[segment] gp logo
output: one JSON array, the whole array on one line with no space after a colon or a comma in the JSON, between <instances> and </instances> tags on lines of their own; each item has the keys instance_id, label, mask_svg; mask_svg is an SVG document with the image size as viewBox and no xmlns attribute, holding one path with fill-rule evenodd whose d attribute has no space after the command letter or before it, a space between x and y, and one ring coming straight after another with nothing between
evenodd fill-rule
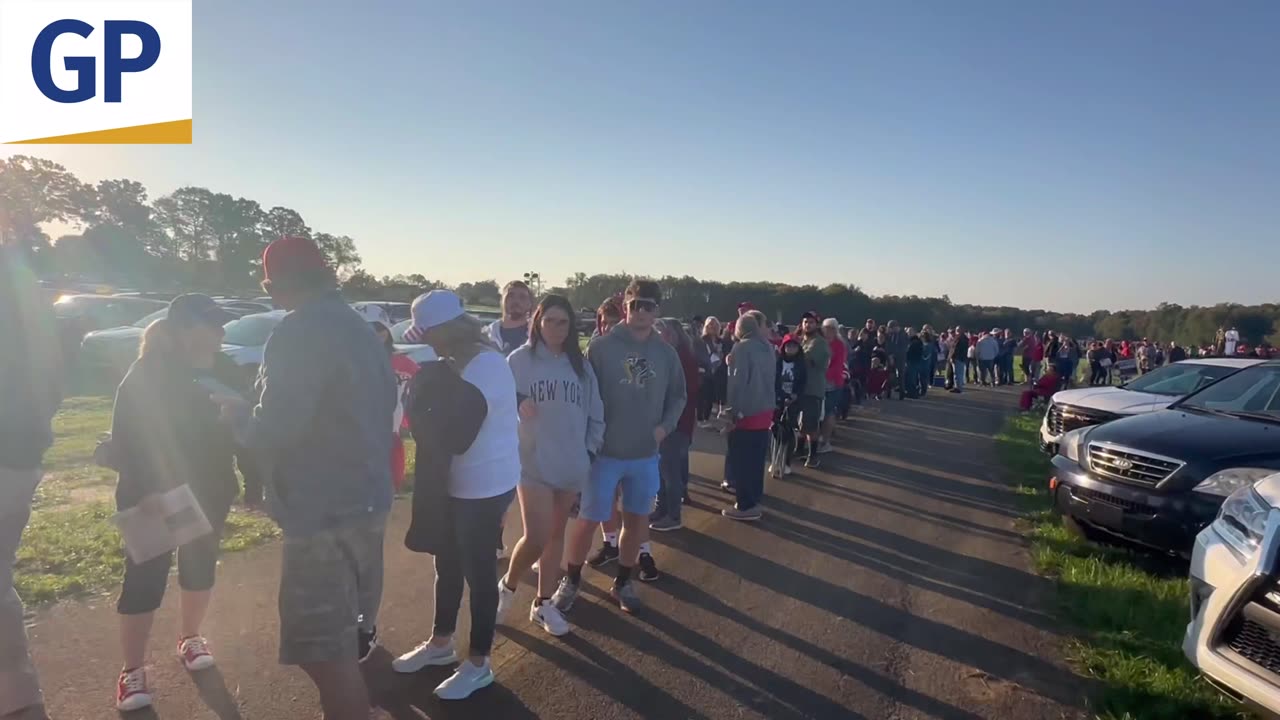
<instances>
[{"instance_id":1,"label":"gp logo","mask_svg":"<svg viewBox=\"0 0 1280 720\"><path fill-rule=\"evenodd\" d=\"M191 143L192 137L192 0L0 0L0 142L64 144L126 143L130 144Z\"/></svg>"}]
</instances>

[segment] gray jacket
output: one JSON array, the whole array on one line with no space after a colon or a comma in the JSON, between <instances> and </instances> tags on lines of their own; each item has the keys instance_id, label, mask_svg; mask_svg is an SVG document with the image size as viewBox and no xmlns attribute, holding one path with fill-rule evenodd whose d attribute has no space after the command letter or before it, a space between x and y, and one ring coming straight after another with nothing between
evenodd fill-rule
<instances>
[{"instance_id":1,"label":"gray jacket","mask_svg":"<svg viewBox=\"0 0 1280 720\"><path fill-rule=\"evenodd\" d=\"M33 470L41 465L43 455L53 442L51 421L61 402L63 385L61 355L56 322L49 301L42 296L36 279L27 266L20 249L4 245L0 250L0 339L0 422L0 466L12 470Z\"/></svg>"},{"instance_id":2,"label":"gray jacket","mask_svg":"<svg viewBox=\"0 0 1280 720\"><path fill-rule=\"evenodd\" d=\"M588 346L587 357L596 375L604 408L605 430L601 455L618 459L641 459L657 456L658 446L654 437L654 429L660 426L669 434L674 431L686 403L686 387L683 370L676 351L655 332L643 341L637 340L626 324L619 324L607 335L596 338Z\"/></svg>"},{"instance_id":3,"label":"gray jacket","mask_svg":"<svg viewBox=\"0 0 1280 720\"><path fill-rule=\"evenodd\" d=\"M754 334L737 343L729 355L729 369L727 401L735 417L749 417L774 408L776 403L776 386L777 372L776 355L771 345Z\"/></svg>"},{"instance_id":4,"label":"gray jacket","mask_svg":"<svg viewBox=\"0 0 1280 720\"><path fill-rule=\"evenodd\" d=\"M267 340L259 378L261 397L253 412L234 427L237 440L245 447L262 452L272 471L269 486L271 513L287 536L305 536L342 525L365 514L389 512L392 492L389 460L392 443L391 423L396 404L396 384L387 351L365 321L335 291L321 295L285 316Z\"/></svg>"},{"instance_id":5,"label":"gray jacket","mask_svg":"<svg viewBox=\"0 0 1280 720\"><path fill-rule=\"evenodd\" d=\"M567 355L555 356L541 343L537 347L527 344L515 350L508 358L520 402L528 399L536 403L537 413L533 419L520 421L519 431L522 477L565 490L584 488L590 472L589 454L598 453L604 439L604 411L594 371L585 361L582 377L575 372Z\"/></svg>"}]
</instances>

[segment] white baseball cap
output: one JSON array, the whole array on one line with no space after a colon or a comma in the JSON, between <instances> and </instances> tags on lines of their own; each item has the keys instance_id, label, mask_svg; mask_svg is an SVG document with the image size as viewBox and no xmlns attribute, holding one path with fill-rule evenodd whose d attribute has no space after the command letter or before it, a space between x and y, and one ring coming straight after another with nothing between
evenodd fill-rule
<instances>
[{"instance_id":1,"label":"white baseball cap","mask_svg":"<svg viewBox=\"0 0 1280 720\"><path fill-rule=\"evenodd\" d=\"M411 313L414 328L420 331L425 331L443 324L463 315L465 310L462 300L457 294L449 290L434 290L415 299L411 308Z\"/></svg>"},{"instance_id":2,"label":"white baseball cap","mask_svg":"<svg viewBox=\"0 0 1280 720\"><path fill-rule=\"evenodd\" d=\"M385 327L390 328L391 324L390 317L386 310L381 305L374 303L363 303L353 307L367 323L380 323Z\"/></svg>"},{"instance_id":3,"label":"white baseball cap","mask_svg":"<svg viewBox=\"0 0 1280 720\"><path fill-rule=\"evenodd\" d=\"M828 317L822 321L822 326L824 327L839 328L839 323L837 319L833 317Z\"/></svg>"}]
</instances>

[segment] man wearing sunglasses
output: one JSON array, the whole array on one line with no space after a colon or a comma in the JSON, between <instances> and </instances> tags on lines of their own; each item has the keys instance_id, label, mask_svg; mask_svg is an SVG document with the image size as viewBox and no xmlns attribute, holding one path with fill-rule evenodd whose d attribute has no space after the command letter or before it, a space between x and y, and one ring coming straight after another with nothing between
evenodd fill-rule
<instances>
[{"instance_id":1,"label":"man wearing sunglasses","mask_svg":"<svg viewBox=\"0 0 1280 720\"><path fill-rule=\"evenodd\" d=\"M648 541L648 523L660 485L658 448L665 437L675 429L686 402L686 387L683 371L675 349L654 332L661 296L657 282L635 279L624 294L625 321L591 343L586 354L597 377L605 414L605 436L599 457L594 460L587 489L583 491L579 517L573 529L566 553L567 575L553 599L560 611L567 611L576 599L581 579L581 573L596 527L610 518L619 485L622 499L622 531L619 541L619 569L611 594L624 612L635 613L641 606L632 578L643 545Z\"/></svg>"}]
</instances>

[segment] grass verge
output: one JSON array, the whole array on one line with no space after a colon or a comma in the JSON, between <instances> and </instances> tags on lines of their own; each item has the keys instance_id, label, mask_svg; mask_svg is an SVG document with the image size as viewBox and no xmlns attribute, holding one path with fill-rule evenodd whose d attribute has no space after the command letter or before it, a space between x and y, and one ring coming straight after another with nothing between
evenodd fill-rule
<instances>
[{"instance_id":1,"label":"grass verge","mask_svg":"<svg viewBox=\"0 0 1280 720\"><path fill-rule=\"evenodd\" d=\"M1047 488L1050 466L1036 444L1040 419L1032 414L1011 417L997 440L1000 456L1025 503L1033 561L1039 572L1056 580L1060 615L1077 634L1067 648L1068 658L1076 669L1101 683L1101 695L1096 700L1097 717L1106 720L1221 720L1253 717L1239 705L1223 698L1182 658L1181 641L1188 619L1188 583L1184 573L1171 573L1150 558L1131 551L1091 544L1068 530L1052 510Z\"/></svg>"},{"instance_id":2,"label":"grass verge","mask_svg":"<svg viewBox=\"0 0 1280 720\"><path fill-rule=\"evenodd\" d=\"M110 521L115 509L111 503L99 501L63 508L34 512L18 551L15 569L15 585L21 597L29 603L45 603L69 597L102 591L118 585L122 576L124 557L119 533ZM226 552L243 550L279 536L278 528L273 521L263 515L233 510L227 521L221 547Z\"/></svg>"}]
</instances>

